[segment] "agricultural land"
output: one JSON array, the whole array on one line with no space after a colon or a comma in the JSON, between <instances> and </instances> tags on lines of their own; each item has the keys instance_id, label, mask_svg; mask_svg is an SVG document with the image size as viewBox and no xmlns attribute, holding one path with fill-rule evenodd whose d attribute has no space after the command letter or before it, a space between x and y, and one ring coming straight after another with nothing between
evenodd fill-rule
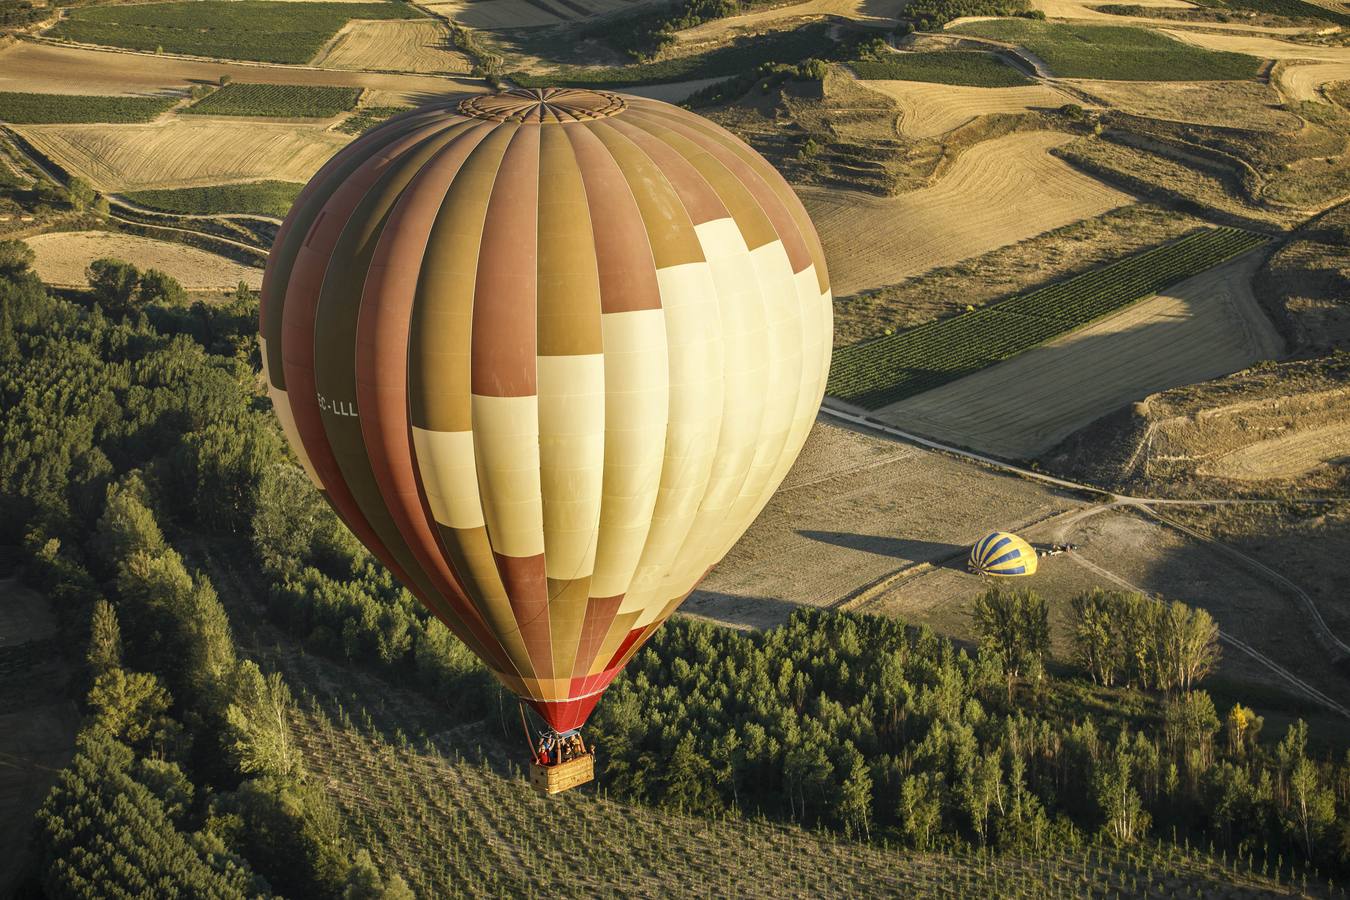
<instances>
[{"instance_id":1,"label":"agricultural land","mask_svg":"<svg viewBox=\"0 0 1350 900\"><path fill-rule=\"evenodd\" d=\"M1343 896L1350 872L1350 264L1350 8L1338 0L738 0L216 0L34 4L0 0L0 614L0 848L0 896L81 896L173 884L183 895L359 897L584 896ZM611 688L585 730L599 748L596 784L544 802L525 783L520 714L479 662L350 536L295 462L262 385L257 296L266 257L295 196L332 155L394 115L488 90L561 85L636 94L686 106L734 133L781 172L810 214L824 249L834 307L834 355L822 410L799 458L758 518ZM1033 577L998 582L967 570L972 545L993 531L1013 531L1045 552ZM1195 672L1168 654L1189 628Z\"/></svg>"}]
</instances>

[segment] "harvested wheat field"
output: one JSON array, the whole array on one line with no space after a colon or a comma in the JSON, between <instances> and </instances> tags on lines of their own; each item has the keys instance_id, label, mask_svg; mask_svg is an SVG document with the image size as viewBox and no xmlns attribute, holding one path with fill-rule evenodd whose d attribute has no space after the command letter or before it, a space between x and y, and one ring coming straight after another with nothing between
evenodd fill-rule
<instances>
[{"instance_id":1,"label":"harvested wheat field","mask_svg":"<svg viewBox=\"0 0 1350 900\"><path fill-rule=\"evenodd\" d=\"M264 179L304 182L341 147L351 140L351 136L314 126L260 122L238 123L209 119L198 121L187 118L142 125L76 125L24 126L19 130L34 146L66 168L103 190L115 191L196 186Z\"/></svg>"},{"instance_id":2,"label":"harvested wheat field","mask_svg":"<svg viewBox=\"0 0 1350 900\"><path fill-rule=\"evenodd\" d=\"M919 139L939 136L979 116L994 113L1020 113L1032 110L1057 108L1076 99L1046 84L1041 83L1012 87L979 87L896 80L858 80L860 86L885 94L897 102L901 111L897 123L897 131L906 138Z\"/></svg>"},{"instance_id":3,"label":"harvested wheat field","mask_svg":"<svg viewBox=\"0 0 1350 900\"><path fill-rule=\"evenodd\" d=\"M1198 468L1197 474L1246 481L1298 478L1321 465L1350 459L1350 423L1341 422L1314 428L1297 430L1292 433L1266 439L1231 452L1205 463Z\"/></svg>"},{"instance_id":4,"label":"harvested wheat field","mask_svg":"<svg viewBox=\"0 0 1350 900\"><path fill-rule=\"evenodd\" d=\"M965 554L969 545L993 526L1018 527L1082 505L1082 501L1046 487L915 447L841 427L820 418L791 472L755 523L681 608L682 612L744 627L764 628L779 624L799 605L831 606L897 571L925 564L945 564ZM782 566L789 557L795 565Z\"/></svg>"},{"instance_id":5,"label":"harvested wheat field","mask_svg":"<svg viewBox=\"0 0 1350 900\"><path fill-rule=\"evenodd\" d=\"M244 265L195 247L132 235L95 231L78 232L51 232L24 239L36 254L34 269L41 280L52 285L64 287L83 287L87 285L85 270L92 260L108 257L132 262L140 269L158 269L172 276L189 290L233 288L242 280L255 290L261 286L262 269Z\"/></svg>"},{"instance_id":6,"label":"harvested wheat field","mask_svg":"<svg viewBox=\"0 0 1350 900\"><path fill-rule=\"evenodd\" d=\"M364 87L404 98L403 102L426 102L422 99L454 93L479 92L486 90L481 80L318 69L294 66L212 62L147 54L33 43L21 41L0 50L0 90L51 93L122 95L187 91L194 80L216 82L222 74L239 83L302 84Z\"/></svg>"},{"instance_id":7,"label":"harvested wheat field","mask_svg":"<svg viewBox=\"0 0 1350 900\"><path fill-rule=\"evenodd\" d=\"M712 42L721 42L742 32L766 30L769 26L780 27L805 20L830 16L844 18L858 23L894 28L899 15L908 4L908 0L807 0L803 2L714 19L674 33L678 44L700 44Z\"/></svg>"},{"instance_id":8,"label":"harvested wheat field","mask_svg":"<svg viewBox=\"0 0 1350 900\"><path fill-rule=\"evenodd\" d=\"M948 265L1132 202L1131 197L1084 174L1048 153L1051 149L1069 140L1068 134L1042 131L1017 133L981 143L959 156L935 185L894 198L878 199L857 193L820 189L800 190L825 245L835 295L840 297L890 284L943 265Z\"/></svg>"},{"instance_id":9,"label":"harvested wheat field","mask_svg":"<svg viewBox=\"0 0 1350 900\"><path fill-rule=\"evenodd\" d=\"M873 415L898 427L1006 458L1035 457L1103 415L1157 391L1220 377L1282 353L1282 341L1252 295L1251 278L1261 260L1254 252L1208 271L1104 320L967 377L876 411Z\"/></svg>"},{"instance_id":10,"label":"harvested wheat field","mask_svg":"<svg viewBox=\"0 0 1350 900\"><path fill-rule=\"evenodd\" d=\"M1269 34L1298 34L1316 30L1306 26L1272 26L1203 21L1189 22L1182 20L1164 20L1135 15L1116 15L1099 11L1095 7L1103 4L1081 0L1032 0L1031 8L1045 13L1048 18L1116 25L1133 25L1157 28L1161 23L1170 28L1186 29L1195 28L1223 31L1246 32ZM1181 0L1144 0L1144 2L1128 4L1136 6L1159 8L1194 9L1197 5Z\"/></svg>"},{"instance_id":11,"label":"harvested wheat field","mask_svg":"<svg viewBox=\"0 0 1350 900\"><path fill-rule=\"evenodd\" d=\"M1206 125L1228 127L1239 121L1246 129L1276 131L1296 130L1302 127L1302 119L1280 107L1283 99L1268 85L1251 81L1164 82L1072 80L1073 87L1090 95L1102 105L1133 115Z\"/></svg>"},{"instance_id":12,"label":"harvested wheat field","mask_svg":"<svg viewBox=\"0 0 1350 900\"><path fill-rule=\"evenodd\" d=\"M311 61L311 65L327 68L385 70L412 72L468 74L473 63L450 43L449 29L443 21L429 19L404 20L349 21Z\"/></svg>"},{"instance_id":13,"label":"harvested wheat field","mask_svg":"<svg viewBox=\"0 0 1350 900\"><path fill-rule=\"evenodd\" d=\"M1350 59L1344 62L1317 62L1282 65L1274 72L1272 77L1291 100L1299 101L1303 100L1325 102L1322 90L1329 84L1350 80Z\"/></svg>"},{"instance_id":14,"label":"harvested wheat field","mask_svg":"<svg viewBox=\"0 0 1350 900\"><path fill-rule=\"evenodd\" d=\"M1251 34L1223 34L1186 30L1174 30L1170 28L1158 29L1164 34L1209 50L1242 53L1266 59L1302 59L1338 62L1350 62L1350 48L1320 46L1304 44Z\"/></svg>"}]
</instances>

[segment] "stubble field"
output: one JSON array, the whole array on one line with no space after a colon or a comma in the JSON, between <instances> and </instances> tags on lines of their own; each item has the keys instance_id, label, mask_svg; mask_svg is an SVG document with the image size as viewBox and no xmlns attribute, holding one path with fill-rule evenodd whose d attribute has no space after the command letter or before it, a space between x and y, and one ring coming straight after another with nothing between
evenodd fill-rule
<instances>
[{"instance_id":1,"label":"stubble field","mask_svg":"<svg viewBox=\"0 0 1350 900\"><path fill-rule=\"evenodd\" d=\"M189 246L132 235L94 231L90 232L50 232L25 239L36 255L34 269L45 283L65 287L83 287L87 285L85 270L92 260L108 257L131 262L141 269L155 268L168 273L189 290L234 288L241 280L257 291L261 284L262 270Z\"/></svg>"},{"instance_id":2,"label":"stubble field","mask_svg":"<svg viewBox=\"0 0 1350 900\"><path fill-rule=\"evenodd\" d=\"M325 68L387 70L423 73L442 73L467 74L472 68L472 60L451 46L448 27L440 20L395 20L391 21L350 21L316 56L309 64Z\"/></svg>"},{"instance_id":3,"label":"stubble field","mask_svg":"<svg viewBox=\"0 0 1350 900\"><path fill-rule=\"evenodd\" d=\"M942 135L979 116L994 113L1018 113L1040 109L1054 109L1076 99L1044 83L1013 87L986 88L912 81L888 80L860 80L859 85L895 99L901 111L895 128L902 137L920 139Z\"/></svg>"}]
</instances>

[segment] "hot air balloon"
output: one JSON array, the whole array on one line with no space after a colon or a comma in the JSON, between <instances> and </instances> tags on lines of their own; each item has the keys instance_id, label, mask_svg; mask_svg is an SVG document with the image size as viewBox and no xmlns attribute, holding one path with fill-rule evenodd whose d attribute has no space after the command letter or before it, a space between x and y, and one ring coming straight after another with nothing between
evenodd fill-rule
<instances>
[{"instance_id":1,"label":"hot air balloon","mask_svg":"<svg viewBox=\"0 0 1350 900\"><path fill-rule=\"evenodd\" d=\"M265 375L276 413L305 470L352 532L517 695L558 734L579 728L613 678L753 521L795 461L822 398L832 341L831 298L821 246L804 208L778 172L731 133L690 112L657 101L602 91L545 88L458 98L393 118L341 150L304 187L276 237L262 287L261 338Z\"/></svg>"},{"instance_id":2,"label":"hot air balloon","mask_svg":"<svg viewBox=\"0 0 1350 900\"><path fill-rule=\"evenodd\" d=\"M1036 552L1026 541L1014 534L1003 532L993 532L974 544L970 553L968 567L977 574L1008 577L1013 576L1031 575L1036 572L1038 563Z\"/></svg>"}]
</instances>

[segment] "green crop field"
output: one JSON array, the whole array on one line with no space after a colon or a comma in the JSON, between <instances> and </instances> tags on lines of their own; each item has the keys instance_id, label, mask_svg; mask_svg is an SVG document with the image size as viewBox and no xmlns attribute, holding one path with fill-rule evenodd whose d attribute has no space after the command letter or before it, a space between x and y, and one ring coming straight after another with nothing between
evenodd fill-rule
<instances>
[{"instance_id":1,"label":"green crop field","mask_svg":"<svg viewBox=\"0 0 1350 900\"><path fill-rule=\"evenodd\" d=\"M220 88L183 111L192 114L239 116L307 117L323 118L330 117L354 108L362 90L354 87L233 83Z\"/></svg>"},{"instance_id":2,"label":"green crop field","mask_svg":"<svg viewBox=\"0 0 1350 900\"><path fill-rule=\"evenodd\" d=\"M267 180L248 183L172 189L149 190L127 193L126 197L138 205L173 213L200 214L248 213L281 217L286 214L303 185L292 182Z\"/></svg>"},{"instance_id":3,"label":"green crop field","mask_svg":"<svg viewBox=\"0 0 1350 900\"><path fill-rule=\"evenodd\" d=\"M1198 230L1176 241L1131 256L1110 265L991 306L835 351L826 393L872 410L923 392L1012 357L1049 340L1072 331L1266 242L1267 237L1231 227Z\"/></svg>"},{"instance_id":4,"label":"green crop field","mask_svg":"<svg viewBox=\"0 0 1350 900\"><path fill-rule=\"evenodd\" d=\"M1022 19L1003 19L976 22L955 26L951 31L1005 41L1022 46L1043 60L1053 74L1060 77L1123 80L1169 81L1240 80L1254 78L1260 63L1256 58L1245 54L1207 51L1148 30L1130 27L1056 24Z\"/></svg>"},{"instance_id":5,"label":"green crop field","mask_svg":"<svg viewBox=\"0 0 1350 900\"><path fill-rule=\"evenodd\" d=\"M336 126L336 130L345 133L358 135L394 116L408 111L414 107L407 106L391 106L389 107L365 107L343 121Z\"/></svg>"},{"instance_id":6,"label":"green crop field","mask_svg":"<svg viewBox=\"0 0 1350 900\"><path fill-rule=\"evenodd\" d=\"M975 51L956 51L952 52L922 52L888 53L882 58L857 61L849 64L859 78L865 80L904 80L987 87L1004 87L1031 84L1031 80L993 54Z\"/></svg>"},{"instance_id":7,"label":"green crop field","mask_svg":"<svg viewBox=\"0 0 1350 900\"><path fill-rule=\"evenodd\" d=\"M142 122L151 120L174 105L178 99L173 97L61 95L13 92L0 92L0 121L18 124L104 123Z\"/></svg>"},{"instance_id":8,"label":"green crop field","mask_svg":"<svg viewBox=\"0 0 1350 900\"><path fill-rule=\"evenodd\" d=\"M562 67L543 75L520 72L510 73L509 80L522 87L542 87L556 85L584 87L619 87L738 75L753 71L765 63L795 64L809 57L826 55L832 48L824 26L808 26L797 30L776 32L739 40L729 45L705 53L646 63L615 67Z\"/></svg>"},{"instance_id":9,"label":"green crop field","mask_svg":"<svg viewBox=\"0 0 1350 900\"><path fill-rule=\"evenodd\" d=\"M142 50L283 63L306 63L348 20L416 18L424 16L418 9L401 2L340 3L336 2L278 2L274 0L197 0L193 2L156 3L140 5L93 6L73 9L49 32L49 36L73 41Z\"/></svg>"},{"instance_id":10,"label":"green crop field","mask_svg":"<svg viewBox=\"0 0 1350 900\"><path fill-rule=\"evenodd\" d=\"M1299 0L1196 0L1197 5L1221 11L1228 10L1252 11L1294 18L1318 19L1344 26L1350 26L1350 14L1337 11L1326 6L1321 6Z\"/></svg>"}]
</instances>

